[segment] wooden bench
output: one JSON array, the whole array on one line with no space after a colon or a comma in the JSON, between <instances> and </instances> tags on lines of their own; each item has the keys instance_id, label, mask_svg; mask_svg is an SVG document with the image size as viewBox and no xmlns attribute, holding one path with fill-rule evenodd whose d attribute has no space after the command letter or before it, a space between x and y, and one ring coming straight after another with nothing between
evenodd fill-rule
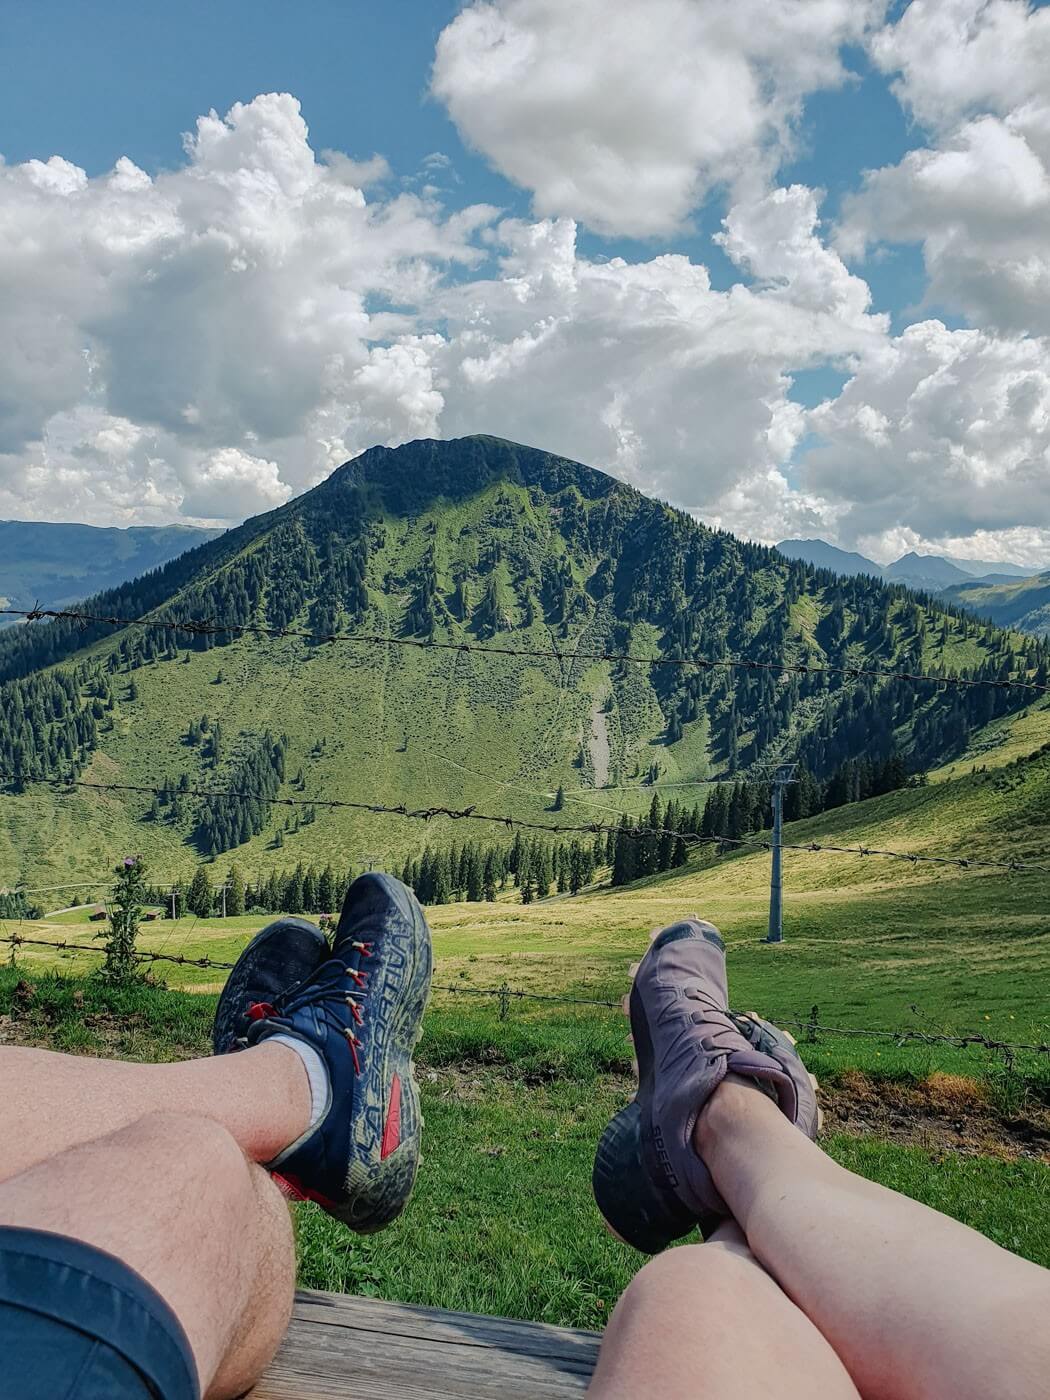
<instances>
[{"instance_id":1,"label":"wooden bench","mask_svg":"<svg viewBox=\"0 0 1050 1400\"><path fill-rule=\"evenodd\" d=\"M595 1365L600 1335L533 1323L431 1309L345 1295L299 1291L288 1333L271 1366L251 1395L251 1400L476 1400L559 1400L582 1395Z\"/></svg>"}]
</instances>

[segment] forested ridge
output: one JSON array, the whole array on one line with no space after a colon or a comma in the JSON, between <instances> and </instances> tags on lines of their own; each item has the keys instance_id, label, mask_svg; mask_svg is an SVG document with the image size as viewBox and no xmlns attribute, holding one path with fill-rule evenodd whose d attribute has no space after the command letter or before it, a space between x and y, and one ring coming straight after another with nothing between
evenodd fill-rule
<instances>
[{"instance_id":1,"label":"forested ridge","mask_svg":"<svg viewBox=\"0 0 1050 1400\"><path fill-rule=\"evenodd\" d=\"M774 669L608 663L602 704L614 742L612 776L629 781L638 765L639 735L658 706L658 747L636 779L660 780L661 754L702 748L707 773L732 781L779 757L797 759L820 785L849 762L897 765L914 774L963 750L973 729L1026 703L1027 693L1009 688L922 685L873 677L846 678L820 668L863 666L998 680L1047 680L1050 642L1003 632L955 608L866 577L839 577L712 529L586 466L496 439L475 437L371 450L286 507L262 516L126 586L87 601L90 612L242 627L303 628L314 633L369 631L393 636L669 657L745 657ZM168 630L58 621L11 629L0 635L0 774L15 791L29 779L76 777L137 699L136 675L143 666L161 666L177 689L180 664L211 651L221 680L224 653L268 644ZM203 854L213 856L259 835L272 819L267 799L293 781L284 771L288 740L258 729L187 744L183 771L156 773L157 786L199 785L261 793L259 802L233 798L219 804L156 802L142 818L170 825ZM522 661L543 668L567 691L595 683L586 661ZM583 788L599 780L587 742L578 743L575 765ZM302 641L305 664L327 644ZM805 674L778 672L781 662L816 668ZM344 650L349 676L357 649Z\"/></svg>"}]
</instances>

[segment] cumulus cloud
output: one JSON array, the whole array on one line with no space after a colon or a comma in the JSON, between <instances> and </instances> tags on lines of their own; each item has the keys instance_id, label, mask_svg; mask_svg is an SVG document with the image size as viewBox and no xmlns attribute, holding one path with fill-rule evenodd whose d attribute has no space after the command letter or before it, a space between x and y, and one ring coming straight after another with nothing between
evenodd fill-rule
<instances>
[{"instance_id":1,"label":"cumulus cloud","mask_svg":"<svg viewBox=\"0 0 1050 1400\"><path fill-rule=\"evenodd\" d=\"M141 427L153 444L122 461L117 477L129 487L97 488L96 505L79 496L85 518L135 510L133 483L168 512L221 504L224 517L242 514L277 500L275 481L252 487L248 470L233 474L224 493L206 489L211 464L232 459L215 455L234 448L263 463L279 462L283 496L312 483L333 465L323 444L341 410L345 427L376 340L390 335L399 304L419 305L453 264L472 265L485 258L473 237L493 211L471 207L447 217L429 201L405 194L370 202L357 182L382 176L380 165L317 161L296 99L272 93L201 118L186 140L186 165L152 179L124 158L108 176L92 179L60 157L0 168L0 492L68 503L67 485L83 478L85 453L106 460L88 441L70 442L70 427L98 411ZM384 406L373 424L376 438L419 426L419 411L392 412Z\"/></svg>"},{"instance_id":2,"label":"cumulus cloud","mask_svg":"<svg viewBox=\"0 0 1050 1400\"><path fill-rule=\"evenodd\" d=\"M496 232L502 246L497 278L474 280L444 297L442 305L453 333L439 356L446 404L441 423L447 434L485 428L527 441L556 442L562 452L593 463L707 516L722 514L721 498L744 478L760 477L787 460L805 428L802 410L790 399L788 367L802 368L834 358L846 361L883 338L886 318L868 314L868 290L817 237L817 203L811 191L794 186L736 206L726 224L725 247L758 281L723 292L712 289L706 268L675 254L634 264L619 258L598 262L579 256L572 221L504 222Z\"/></svg>"},{"instance_id":3,"label":"cumulus cloud","mask_svg":"<svg viewBox=\"0 0 1050 1400\"><path fill-rule=\"evenodd\" d=\"M871 50L874 61L887 74L894 75L894 92L925 128L948 131L973 112L988 112L1003 116L1031 101L1045 98L1050 61L1050 11L1021 0L911 0L898 21L871 35Z\"/></svg>"},{"instance_id":4,"label":"cumulus cloud","mask_svg":"<svg viewBox=\"0 0 1050 1400\"><path fill-rule=\"evenodd\" d=\"M975 553L996 534L1022 549L1032 565L1050 563L1050 383L1046 341L1018 337L1000 337L976 330L950 330L937 320L913 325L866 357L838 396L808 414L808 427L818 440L800 456L799 479L806 492L839 506L835 530L840 537L874 548L881 556L905 539L913 542L952 539L956 553Z\"/></svg>"},{"instance_id":5,"label":"cumulus cloud","mask_svg":"<svg viewBox=\"0 0 1050 1400\"><path fill-rule=\"evenodd\" d=\"M909 152L899 164L868 173L861 191L844 202L838 245L847 256L860 256L878 242L921 242L929 281L926 300L962 313L973 323L1012 332L1050 333L1050 34L1050 9L1032 9L1022 0L914 0L898 23L880 32L873 40L873 56L886 73L899 73L893 87L901 100L935 137L932 144Z\"/></svg>"},{"instance_id":6,"label":"cumulus cloud","mask_svg":"<svg viewBox=\"0 0 1050 1400\"><path fill-rule=\"evenodd\" d=\"M199 121L181 167L153 178L126 160L96 179L59 158L0 169L0 515L131 523L175 518L230 520L280 504L371 444L486 431L548 448L604 468L713 522L761 539L820 533L842 542L952 539L955 553L996 557L996 539L1050 561L1047 344L1010 332L951 331L932 321L892 337L887 318L872 310L868 287L824 236L817 193L803 186L737 191L719 240L741 277L725 291L713 287L706 268L680 255L595 260L581 253L572 218L504 219L484 205L455 210L384 185L385 167L314 154L296 100L273 94ZM792 373L829 364L850 375L842 393L810 411L792 399Z\"/></svg>"},{"instance_id":7,"label":"cumulus cloud","mask_svg":"<svg viewBox=\"0 0 1050 1400\"><path fill-rule=\"evenodd\" d=\"M643 237L673 231L714 185L738 183L742 170L753 178L772 173L791 143L793 127L808 93L840 84L846 76L840 56L842 45L858 41L886 7L880 0L821 0L803 5L771 5L762 0L647 0L644 5L610 5L602 0L474 0L438 37L431 90L447 107L462 136L513 181L531 192L538 215L572 217L603 233Z\"/></svg>"},{"instance_id":8,"label":"cumulus cloud","mask_svg":"<svg viewBox=\"0 0 1050 1400\"><path fill-rule=\"evenodd\" d=\"M228 447L213 451L201 459L190 469L188 487L182 506L189 515L208 518L220 518L227 515L230 498L236 499L242 508L247 506L249 513L260 513L283 504L291 496L291 489L281 480L277 463L255 457L237 448Z\"/></svg>"}]
</instances>

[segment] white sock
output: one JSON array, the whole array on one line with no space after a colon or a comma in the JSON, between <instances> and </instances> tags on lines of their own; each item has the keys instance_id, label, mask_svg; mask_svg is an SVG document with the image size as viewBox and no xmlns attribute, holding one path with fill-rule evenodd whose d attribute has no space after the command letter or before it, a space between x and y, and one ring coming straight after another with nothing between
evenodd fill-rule
<instances>
[{"instance_id":1,"label":"white sock","mask_svg":"<svg viewBox=\"0 0 1050 1400\"><path fill-rule=\"evenodd\" d=\"M311 1097L311 1116L306 1130L313 1128L321 1119L327 1106L329 1097L329 1076L323 1060L317 1050L306 1042L294 1036L279 1034L267 1038L264 1043L286 1045L298 1054L304 1066L309 1082Z\"/></svg>"}]
</instances>

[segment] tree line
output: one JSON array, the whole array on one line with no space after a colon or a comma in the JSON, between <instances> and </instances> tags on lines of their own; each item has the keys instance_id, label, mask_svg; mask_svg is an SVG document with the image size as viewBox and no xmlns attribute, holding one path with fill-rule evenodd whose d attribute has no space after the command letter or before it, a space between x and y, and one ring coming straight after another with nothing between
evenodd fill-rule
<instances>
[{"instance_id":1,"label":"tree line","mask_svg":"<svg viewBox=\"0 0 1050 1400\"><path fill-rule=\"evenodd\" d=\"M770 783L742 780L712 786L703 807L687 810L672 800L662 807L659 794L655 794L645 819L621 818L613 850L611 882L615 887L686 864L689 835L712 841L719 837L731 842L772 827L772 789ZM848 760L835 769L827 780L821 783L805 765L798 765L795 781L784 788L784 819L799 820L842 805L893 791L924 777L911 777L903 758L895 752L882 761Z\"/></svg>"}]
</instances>

